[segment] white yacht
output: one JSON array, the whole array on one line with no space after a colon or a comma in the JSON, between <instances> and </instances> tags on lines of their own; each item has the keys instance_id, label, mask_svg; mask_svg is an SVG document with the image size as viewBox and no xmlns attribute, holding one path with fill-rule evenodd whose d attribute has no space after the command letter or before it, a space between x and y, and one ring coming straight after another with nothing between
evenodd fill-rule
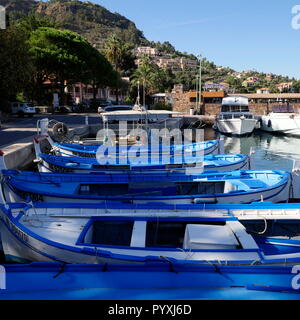
<instances>
[{"instance_id":1,"label":"white yacht","mask_svg":"<svg viewBox=\"0 0 300 320\"><path fill-rule=\"evenodd\" d=\"M221 113L217 116L216 123L216 127L218 131L224 134L235 135L239 136L243 135L247 135L252 133L256 127L257 121L254 116L249 109L248 98L244 97L227 97L223 99L222 104Z\"/></svg>"},{"instance_id":2,"label":"white yacht","mask_svg":"<svg viewBox=\"0 0 300 320\"><path fill-rule=\"evenodd\" d=\"M260 122L260 126L261 130L269 132L278 133L289 135L298 136L300 137L300 113L296 112L293 106L287 104L285 105L278 105L273 107L271 112L266 115L262 116Z\"/></svg>"}]
</instances>

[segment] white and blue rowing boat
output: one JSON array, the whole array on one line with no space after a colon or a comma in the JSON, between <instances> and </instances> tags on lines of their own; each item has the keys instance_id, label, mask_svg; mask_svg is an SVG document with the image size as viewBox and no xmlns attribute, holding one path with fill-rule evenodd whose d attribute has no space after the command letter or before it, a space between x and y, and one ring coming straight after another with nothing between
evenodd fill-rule
<instances>
[{"instance_id":1,"label":"white and blue rowing boat","mask_svg":"<svg viewBox=\"0 0 300 320\"><path fill-rule=\"evenodd\" d=\"M38 164L39 172L79 173L95 173L99 172L106 173L114 173L139 172L143 174L151 173L164 173L168 171L173 172L180 172L184 173L188 169L192 169L196 172L226 171L245 170L249 170L249 156L240 154L236 155L208 155L200 158L199 161L195 161L195 158L189 158L181 159L171 158L169 164L163 164L163 161L151 161L147 158L139 158L139 164L134 164L129 160L124 164L99 164L96 158L72 157L65 157L52 155L43 153L38 153L35 162Z\"/></svg>"},{"instance_id":2,"label":"white and blue rowing boat","mask_svg":"<svg viewBox=\"0 0 300 320\"><path fill-rule=\"evenodd\" d=\"M216 155L212 154L206 155L189 155L181 154L180 156L176 155L165 157L152 157L147 155L143 155L133 158L128 155L125 159L121 157L112 158L111 155L99 158L72 156L66 157L42 152L41 142L45 139L43 135L40 140L37 136L34 140L34 144L36 157L35 162L38 166L38 171L43 172L76 173L95 173L99 172L106 173L125 173L130 171L135 173L139 172L144 174L149 173L164 173L168 171L185 173L188 169L192 173L197 173L217 171L225 171L246 170L250 170L250 160L248 155L236 154L238 155ZM2 165L2 170L6 169L5 165Z\"/></svg>"},{"instance_id":3,"label":"white and blue rowing boat","mask_svg":"<svg viewBox=\"0 0 300 320\"><path fill-rule=\"evenodd\" d=\"M150 261L181 264L193 266L210 265L250 266L257 265L262 266L291 265L300 263L299 220L300 206L264 205L255 204L243 209L209 205L204 207L186 206L145 206L116 206L72 204L34 204L30 205L0 206L0 228L5 256L8 261L28 262L33 261L59 261L64 263L87 264L113 264L128 263L142 265ZM273 215L264 215L269 210L273 211ZM239 211L239 216L235 215L235 211Z\"/></svg>"},{"instance_id":4,"label":"white and blue rowing boat","mask_svg":"<svg viewBox=\"0 0 300 320\"><path fill-rule=\"evenodd\" d=\"M285 202L289 201L291 179L290 173L282 171L245 171L205 173L200 175L187 175L180 173L150 174L152 175L134 174L71 174L30 172L10 170L3 170L2 186L5 190L7 202L16 202L27 199L51 202L98 202L116 201L138 203L158 202L163 203L183 204L208 203L233 204L250 203L260 201Z\"/></svg>"},{"instance_id":5,"label":"white and blue rowing boat","mask_svg":"<svg viewBox=\"0 0 300 320\"><path fill-rule=\"evenodd\" d=\"M59 155L66 156L71 156L90 157L95 158L100 147L105 147L105 154L109 155L128 156L129 152L133 150L133 153L140 152L138 153L146 155L153 154L168 154L189 153L202 152L206 155L211 154L218 154L222 153L223 144L223 140L213 140L205 141L194 143L188 143L184 144L176 145L165 146L160 144L154 146L148 145L147 146L143 145L123 146L112 146L94 145L62 143L54 142L49 135L45 135L41 136L47 139L51 146L53 151L54 152ZM39 136L33 141L38 142L39 140Z\"/></svg>"}]
</instances>

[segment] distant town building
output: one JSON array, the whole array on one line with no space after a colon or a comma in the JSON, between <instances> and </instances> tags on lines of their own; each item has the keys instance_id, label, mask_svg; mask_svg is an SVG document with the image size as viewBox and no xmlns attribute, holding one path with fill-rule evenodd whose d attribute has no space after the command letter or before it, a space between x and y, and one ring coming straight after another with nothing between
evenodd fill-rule
<instances>
[{"instance_id":1,"label":"distant town building","mask_svg":"<svg viewBox=\"0 0 300 320\"><path fill-rule=\"evenodd\" d=\"M272 73L268 73L265 78L266 81L272 81L274 79L274 75Z\"/></svg>"},{"instance_id":2,"label":"distant town building","mask_svg":"<svg viewBox=\"0 0 300 320\"><path fill-rule=\"evenodd\" d=\"M241 73L245 75L246 75L255 71L256 70L246 70Z\"/></svg>"},{"instance_id":3,"label":"distant town building","mask_svg":"<svg viewBox=\"0 0 300 320\"><path fill-rule=\"evenodd\" d=\"M174 71L176 71L188 69L190 70L195 69L197 68L198 64L197 60L188 59L184 58L170 58L162 57L164 58L159 58L154 61L158 66L158 67L166 69L170 69Z\"/></svg>"},{"instance_id":4,"label":"distant town building","mask_svg":"<svg viewBox=\"0 0 300 320\"><path fill-rule=\"evenodd\" d=\"M240 72L233 72L232 75L234 77L240 79L242 78L242 73Z\"/></svg>"},{"instance_id":5,"label":"distant town building","mask_svg":"<svg viewBox=\"0 0 300 320\"><path fill-rule=\"evenodd\" d=\"M257 77L250 77L248 78L244 81L242 85L245 87L252 87L257 85L259 80Z\"/></svg>"},{"instance_id":6,"label":"distant town building","mask_svg":"<svg viewBox=\"0 0 300 320\"><path fill-rule=\"evenodd\" d=\"M229 89L229 84L224 82L217 83L213 82L206 82L204 85L203 89L206 91L210 92L219 91L228 91Z\"/></svg>"},{"instance_id":7,"label":"distant town building","mask_svg":"<svg viewBox=\"0 0 300 320\"><path fill-rule=\"evenodd\" d=\"M166 69L170 69L174 71L182 70L179 62L178 59L174 58L173 59L165 58L159 58L161 59L157 59L155 62L158 66L160 68Z\"/></svg>"},{"instance_id":8,"label":"distant town building","mask_svg":"<svg viewBox=\"0 0 300 320\"><path fill-rule=\"evenodd\" d=\"M192 70L197 68L198 66L198 61L196 60L184 58L181 58L180 61L181 65L181 69L188 69Z\"/></svg>"},{"instance_id":9,"label":"distant town building","mask_svg":"<svg viewBox=\"0 0 300 320\"><path fill-rule=\"evenodd\" d=\"M257 90L257 94L269 94L270 93L270 89L268 88L261 88Z\"/></svg>"},{"instance_id":10,"label":"distant town building","mask_svg":"<svg viewBox=\"0 0 300 320\"><path fill-rule=\"evenodd\" d=\"M281 92L285 91L289 91L292 87L293 86L293 82L287 82L285 83L281 83L277 85L276 86L277 89Z\"/></svg>"},{"instance_id":11,"label":"distant town building","mask_svg":"<svg viewBox=\"0 0 300 320\"><path fill-rule=\"evenodd\" d=\"M142 55L157 56L159 53L158 49L150 47L145 46L143 47L138 47L135 51L135 55L138 57Z\"/></svg>"}]
</instances>

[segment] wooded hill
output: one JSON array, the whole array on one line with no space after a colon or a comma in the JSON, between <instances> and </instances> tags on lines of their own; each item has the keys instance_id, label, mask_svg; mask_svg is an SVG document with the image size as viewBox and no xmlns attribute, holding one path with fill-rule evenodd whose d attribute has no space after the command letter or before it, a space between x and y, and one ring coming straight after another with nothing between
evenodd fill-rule
<instances>
[{"instance_id":1,"label":"wooded hill","mask_svg":"<svg viewBox=\"0 0 300 320\"><path fill-rule=\"evenodd\" d=\"M63 28L76 32L83 36L95 47L100 49L107 38L112 33L117 33L124 41L139 45L148 45L149 43L145 38L142 31L138 30L135 24L125 17L117 13L113 13L101 6L90 2L83 2L75 0L51 0L46 2L31 0L0 0L0 4L6 7L10 20L17 20L31 13L36 13L41 16L50 18Z\"/></svg>"}]
</instances>

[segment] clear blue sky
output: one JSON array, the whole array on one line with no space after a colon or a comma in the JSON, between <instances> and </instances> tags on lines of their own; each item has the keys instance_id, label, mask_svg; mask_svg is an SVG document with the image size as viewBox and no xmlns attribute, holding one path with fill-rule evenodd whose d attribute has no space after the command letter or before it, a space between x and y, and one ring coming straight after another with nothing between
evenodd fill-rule
<instances>
[{"instance_id":1,"label":"clear blue sky","mask_svg":"<svg viewBox=\"0 0 300 320\"><path fill-rule=\"evenodd\" d=\"M194 0L90 0L101 5L112 11L120 13L136 23L137 27L144 32L147 39L155 41L170 41L178 50L196 54L201 53L209 60L214 62L218 65L228 66L238 71L253 69L264 72L269 72L300 78L300 30L294 30L291 25L293 16L292 9L295 5L300 5L300 0L251 0L247 1L237 0L216 0L212 1Z\"/></svg>"}]
</instances>

